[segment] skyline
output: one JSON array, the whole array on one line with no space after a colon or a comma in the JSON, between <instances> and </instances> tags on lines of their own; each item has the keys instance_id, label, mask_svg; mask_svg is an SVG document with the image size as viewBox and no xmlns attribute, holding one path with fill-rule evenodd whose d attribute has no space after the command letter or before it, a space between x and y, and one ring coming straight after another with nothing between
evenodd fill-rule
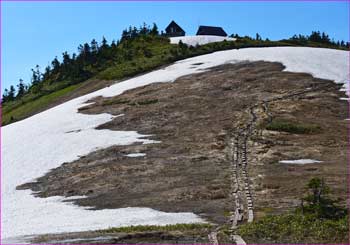
<instances>
[{"instance_id":1,"label":"skyline","mask_svg":"<svg viewBox=\"0 0 350 245\"><path fill-rule=\"evenodd\" d=\"M39 63L42 71L56 56L60 59L63 52L76 53L78 45L90 41L95 38L99 43L104 35L109 42L119 39L122 31L130 25L140 26L144 21L151 26L154 21L158 26L162 31L173 19L186 31L186 35L194 35L199 25L205 25L222 26L228 34L237 33L242 36L246 35L253 36L258 33L264 38L275 40L291 37L295 34L309 35L313 31L326 32L332 39L349 41L348 20L349 22L348 2L244 2L121 2L7 2L2 2L2 77L2 91L12 85L16 85L21 77L28 84L31 73L30 69Z\"/></svg>"}]
</instances>

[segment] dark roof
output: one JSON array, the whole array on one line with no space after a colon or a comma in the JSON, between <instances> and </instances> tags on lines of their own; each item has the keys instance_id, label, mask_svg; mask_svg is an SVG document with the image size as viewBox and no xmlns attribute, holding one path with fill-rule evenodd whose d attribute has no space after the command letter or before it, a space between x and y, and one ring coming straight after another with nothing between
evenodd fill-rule
<instances>
[{"instance_id":1,"label":"dark roof","mask_svg":"<svg viewBox=\"0 0 350 245\"><path fill-rule=\"evenodd\" d=\"M198 30L196 35L210 35L223 36L227 36L227 34L223 29L222 27L205 26L199 26Z\"/></svg>"},{"instance_id":2,"label":"dark roof","mask_svg":"<svg viewBox=\"0 0 350 245\"><path fill-rule=\"evenodd\" d=\"M171 21L171 23L165 28L166 32L170 32L170 28L173 27L174 27L179 31L185 32L184 31L175 21Z\"/></svg>"}]
</instances>

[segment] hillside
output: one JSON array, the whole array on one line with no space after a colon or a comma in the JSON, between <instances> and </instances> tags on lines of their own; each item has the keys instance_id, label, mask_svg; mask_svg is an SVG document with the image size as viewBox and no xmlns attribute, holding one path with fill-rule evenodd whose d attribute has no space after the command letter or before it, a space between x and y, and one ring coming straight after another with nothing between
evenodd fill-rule
<instances>
[{"instance_id":1,"label":"hillside","mask_svg":"<svg viewBox=\"0 0 350 245\"><path fill-rule=\"evenodd\" d=\"M321 48L289 47L232 49L184 59L144 74L120 81L103 89L78 97L23 120L3 127L3 194L4 209L2 223L2 237L11 241L30 235L32 240L42 242L74 240L92 242L97 240L106 243L131 242L194 242L209 243L207 235L219 228L218 241L228 243L233 232L252 242L262 242L264 238L252 236L248 229L237 233L228 227L237 208L234 204L237 199L243 207L244 223L249 219L251 209L257 221L269 214L280 214L297 207L307 181L314 176L324 177L334 191L332 195L344 206L346 198L346 165L348 102L339 99L347 95L339 90L348 79L348 52ZM245 43L235 42L212 43L196 48L173 46L164 41L164 49L176 49L185 56L193 56L198 52L211 52L215 49L228 49ZM329 240L314 237L296 240L298 242L324 242L345 242L347 238L343 232ZM280 160L314 159L322 162L303 165L287 165ZM115 69L107 68L97 74L95 78L118 74ZM161 228L149 226L130 228L117 228L133 225L173 225L179 223L184 225ZM239 152L240 158L236 160L234 152ZM234 185L239 185L238 191L234 191ZM213 226L201 224L209 221ZM250 191L245 193L243 185ZM140 64L146 59L140 58Z\"/></svg>"},{"instance_id":2,"label":"hillside","mask_svg":"<svg viewBox=\"0 0 350 245\"><path fill-rule=\"evenodd\" d=\"M44 73L37 67L33 69L32 83L27 87L22 80L20 84L22 89L14 93L14 87L11 95L11 89L5 91L2 102L2 126L28 117L69 100L115 83L116 80L120 81L131 77L172 63L178 60L222 50L255 47L296 46L324 47L329 48L346 49L346 46L337 45L327 41L319 40L314 38L309 40L305 36L277 41L264 40L257 38L235 36L226 38L213 36L193 36L177 37L169 39L159 35L156 26L150 27L145 26L140 29L128 28L133 31L125 31L119 41L109 44L104 37L100 45L96 40L92 40L90 44L86 43L78 47L78 54L69 54L64 51L61 63L56 57L51 63L51 66L46 67ZM181 38L184 41L177 46Z\"/></svg>"}]
</instances>

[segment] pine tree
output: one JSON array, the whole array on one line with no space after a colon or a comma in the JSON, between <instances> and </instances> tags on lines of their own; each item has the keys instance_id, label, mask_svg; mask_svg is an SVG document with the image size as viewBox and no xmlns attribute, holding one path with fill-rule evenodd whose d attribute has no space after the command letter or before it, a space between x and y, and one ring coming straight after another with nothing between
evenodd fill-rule
<instances>
[{"instance_id":1,"label":"pine tree","mask_svg":"<svg viewBox=\"0 0 350 245\"><path fill-rule=\"evenodd\" d=\"M257 33L256 34L256 39L257 41L261 41L262 40L260 35Z\"/></svg>"},{"instance_id":2,"label":"pine tree","mask_svg":"<svg viewBox=\"0 0 350 245\"><path fill-rule=\"evenodd\" d=\"M133 39L139 36L139 33L136 27L134 26L131 30L130 34L129 34L131 39Z\"/></svg>"},{"instance_id":3,"label":"pine tree","mask_svg":"<svg viewBox=\"0 0 350 245\"><path fill-rule=\"evenodd\" d=\"M140 27L140 31L138 32L142 35L144 35L148 34L149 27L148 29L147 26L145 22L144 22L142 27Z\"/></svg>"},{"instance_id":4,"label":"pine tree","mask_svg":"<svg viewBox=\"0 0 350 245\"><path fill-rule=\"evenodd\" d=\"M20 98L21 97L25 94L26 90L26 87L22 79L19 79L19 84L17 85L18 91L16 97L16 98Z\"/></svg>"},{"instance_id":5,"label":"pine tree","mask_svg":"<svg viewBox=\"0 0 350 245\"><path fill-rule=\"evenodd\" d=\"M43 75L43 80L49 79L48 78L51 74L51 67L48 65L45 69L45 71Z\"/></svg>"},{"instance_id":6,"label":"pine tree","mask_svg":"<svg viewBox=\"0 0 350 245\"><path fill-rule=\"evenodd\" d=\"M4 91L2 98L2 103L5 103L9 101L8 98L9 94L9 90L6 88Z\"/></svg>"},{"instance_id":7,"label":"pine tree","mask_svg":"<svg viewBox=\"0 0 350 245\"><path fill-rule=\"evenodd\" d=\"M105 37L103 36L101 44L101 49L105 49L109 47L108 44L108 43Z\"/></svg>"},{"instance_id":8,"label":"pine tree","mask_svg":"<svg viewBox=\"0 0 350 245\"><path fill-rule=\"evenodd\" d=\"M117 47L116 42L115 44L115 40L113 40L111 44L111 48L114 49Z\"/></svg>"},{"instance_id":9,"label":"pine tree","mask_svg":"<svg viewBox=\"0 0 350 245\"><path fill-rule=\"evenodd\" d=\"M91 42L91 51L93 54L97 54L99 50L98 44L96 40L94 38Z\"/></svg>"},{"instance_id":10,"label":"pine tree","mask_svg":"<svg viewBox=\"0 0 350 245\"><path fill-rule=\"evenodd\" d=\"M15 89L13 85L12 86L11 84L10 89L8 93L8 101L13 101L15 98Z\"/></svg>"},{"instance_id":11,"label":"pine tree","mask_svg":"<svg viewBox=\"0 0 350 245\"><path fill-rule=\"evenodd\" d=\"M330 219L342 217L347 211L337 206L337 202L329 197L330 188L325 184L324 180L316 177L311 179L307 185L309 192L307 196L302 199L302 211L313 214L320 218L332 218ZM308 204L304 207L304 201Z\"/></svg>"},{"instance_id":12,"label":"pine tree","mask_svg":"<svg viewBox=\"0 0 350 245\"><path fill-rule=\"evenodd\" d=\"M67 53L67 51L63 53L62 54L62 65L65 67L70 65L71 61L70 55Z\"/></svg>"},{"instance_id":13,"label":"pine tree","mask_svg":"<svg viewBox=\"0 0 350 245\"><path fill-rule=\"evenodd\" d=\"M88 43L85 43L83 46L82 52L85 56L89 56L91 53L91 49Z\"/></svg>"},{"instance_id":14,"label":"pine tree","mask_svg":"<svg viewBox=\"0 0 350 245\"><path fill-rule=\"evenodd\" d=\"M57 72L60 66L60 62L58 60L56 56L55 58L51 63L54 71Z\"/></svg>"},{"instance_id":15,"label":"pine tree","mask_svg":"<svg viewBox=\"0 0 350 245\"><path fill-rule=\"evenodd\" d=\"M158 35L159 35L158 27L157 27L156 23L153 23L153 26L151 30L150 34L155 36Z\"/></svg>"},{"instance_id":16,"label":"pine tree","mask_svg":"<svg viewBox=\"0 0 350 245\"><path fill-rule=\"evenodd\" d=\"M34 86L38 85L41 81L42 76L40 72L40 66L38 65L36 65L35 69L32 69L32 85Z\"/></svg>"},{"instance_id":17,"label":"pine tree","mask_svg":"<svg viewBox=\"0 0 350 245\"><path fill-rule=\"evenodd\" d=\"M127 40L128 38L128 33L126 29L125 28L122 32L121 39L121 41Z\"/></svg>"}]
</instances>

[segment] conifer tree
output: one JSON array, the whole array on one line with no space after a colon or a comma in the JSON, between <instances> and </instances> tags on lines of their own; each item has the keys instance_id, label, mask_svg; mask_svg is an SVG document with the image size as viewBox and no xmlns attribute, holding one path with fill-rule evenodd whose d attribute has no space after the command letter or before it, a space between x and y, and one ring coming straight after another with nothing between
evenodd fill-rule
<instances>
[{"instance_id":1,"label":"conifer tree","mask_svg":"<svg viewBox=\"0 0 350 245\"><path fill-rule=\"evenodd\" d=\"M150 34L155 36L158 35L159 35L158 27L157 27L156 23L153 23L153 26L151 30Z\"/></svg>"},{"instance_id":2,"label":"conifer tree","mask_svg":"<svg viewBox=\"0 0 350 245\"><path fill-rule=\"evenodd\" d=\"M256 34L256 39L257 41L261 41L262 40L260 35L257 33Z\"/></svg>"},{"instance_id":3,"label":"conifer tree","mask_svg":"<svg viewBox=\"0 0 350 245\"><path fill-rule=\"evenodd\" d=\"M40 66L38 65L36 65L35 69L32 69L32 85L34 86L38 85L41 81L41 78L42 76L40 72Z\"/></svg>"},{"instance_id":4,"label":"conifer tree","mask_svg":"<svg viewBox=\"0 0 350 245\"><path fill-rule=\"evenodd\" d=\"M6 88L4 91L2 98L2 103L4 103L8 102L9 94L9 90Z\"/></svg>"},{"instance_id":5,"label":"conifer tree","mask_svg":"<svg viewBox=\"0 0 350 245\"><path fill-rule=\"evenodd\" d=\"M22 79L19 79L19 84L17 86L18 89L16 97L18 98L22 97L25 93L26 91L26 87Z\"/></svg>"},{"instance_id":6,"label":"conifer tree","mask_svg":"<svg viewBox=\"0 0 350 245\"><path fill-rule=\"evenodd\" d=\"M8 93L8 101L13 101L15 98L15 89L13 85L12 86L11 84L10 89Z\"/></svg>"},{"instance_id":7,"label":"conifer tree","mask_svg":"<svg viewBox=\"0 0 350 245\"><path fill-rule=\"evenodd\" d=\"M91 41L91 53L96 54L97 54L99 49L97 41L94 39Z\"/></svg>"},{"instance_id":8,"label":"conifer tree","mask_svg":"<svg viewBox=\"0 0 350 245\"><path fill-rule=\"evenodd\" d=\"M103 36L101 44L101 49L105 49L108 48L108 43L105 37Z\"/></svg>"},{"instance_id":9,"label":"conifer tree","mask_svg":"<svg viewBox=\"0 0 350 245\"><path fill-rule=\"evenodd\" d=\"M60 62L58 60L56 56L55 59L51 62L53 69L53 70L57 72L60 66Z\"/></svg>"}]
</instances>

